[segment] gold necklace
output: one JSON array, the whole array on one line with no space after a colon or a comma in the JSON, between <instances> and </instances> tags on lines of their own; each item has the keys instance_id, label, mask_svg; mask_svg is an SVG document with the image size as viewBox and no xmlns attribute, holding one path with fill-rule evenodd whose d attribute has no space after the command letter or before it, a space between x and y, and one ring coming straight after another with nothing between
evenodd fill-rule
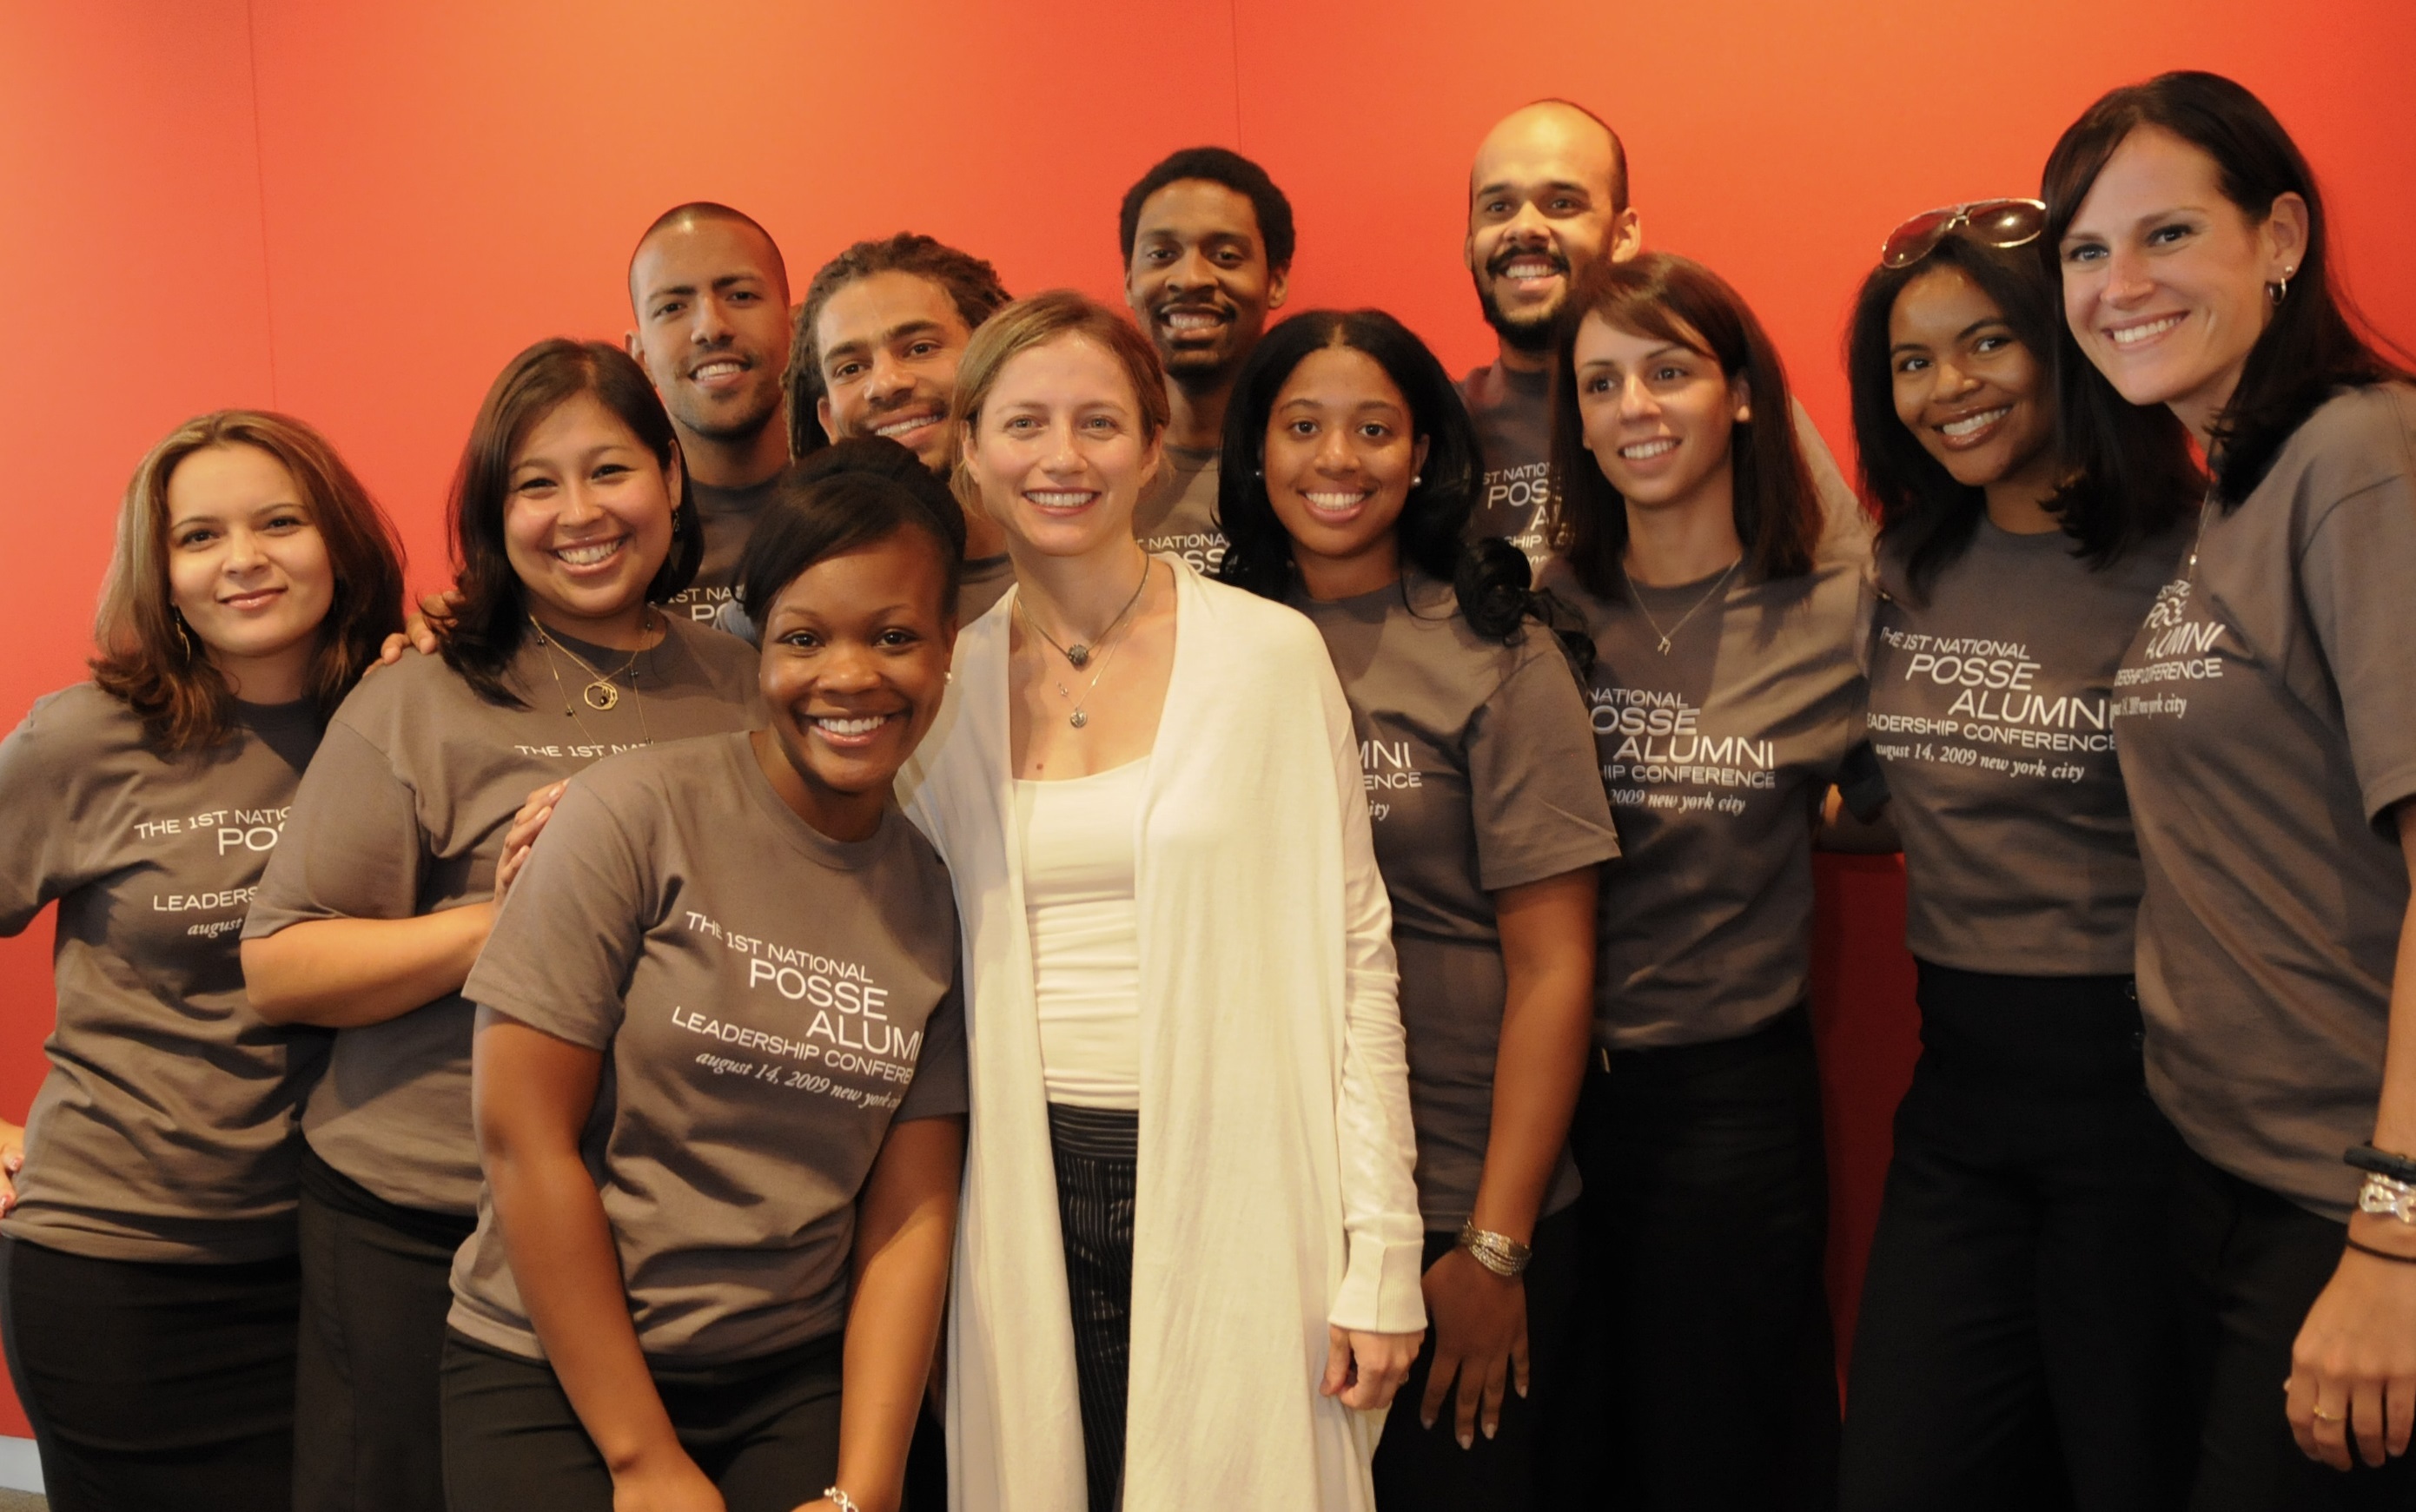
<instances>
[{"instance_id":1,"label":"gold necklace","mask_svg":"<svg viewBox=\"0 0 2416 1512\"><path fill-rule=\"evenodd\" d=\"M1630 599L1657 636L1657 651L1665 657L1670 653L1673 636L1716 594L1742 561L1741 557L1732 561L1713 582L1710 588L1667 632L1663 631L1644 604L1634 581L1622 561L1621 569L1629 591Z\"/></svg>"},{"instance_id":2,"label":"gold necklace","mask_svg":"<svg viewBox=\"0 0 2416 1512\"><path fill-rule=\"evenodd\" d=\"M549 635L533 614L529 619L540 644L547 650L548 666L563 701L566 717L572 717L590 745L599 744L573 706L552 654L557 649L591 676L580 700L597 712L610 711L620 702L620 689L612 679L627 676L641 727L641 744L651 744L651 738L635 671L637 664L652 648L634 650L623 666L611 674L600 672L576 652ZM653 628L654 612L649 606L641 625L642 634Z\"/></svg>"}]
</instances>

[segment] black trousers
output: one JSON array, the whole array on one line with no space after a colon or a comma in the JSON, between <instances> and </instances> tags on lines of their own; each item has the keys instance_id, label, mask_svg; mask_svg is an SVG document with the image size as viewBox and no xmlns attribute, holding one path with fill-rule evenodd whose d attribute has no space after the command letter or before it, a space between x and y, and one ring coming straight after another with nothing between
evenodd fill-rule
<instances>
[{"instance_id":1,"label":"black trousers","mask_svg":"<svg viewBox=\"0 0 2416 1512\"><path fill-rule=\"evenodd\" d=\"M441 1446L439 1367L451 1299L449 1275L454 1253L476 1227L472 1218L414 1210L385 1202L323 1161L306 1146L301 1170L300 1239L303 1313L297 1377L294 1493L296 1512L443 1512L444 1498Z\"/></svg>"},{"instance_id":2,"label":"black trousers","mask_svg":"<svg viewBox=\"0 0 2416 1512\"><path fill-rule=\"evenodd\" d=\"M818 1499L837 1476L841 1408L842 1335L833 1335L760 1359L700 1369L653 1368L654 1383L684 1448L720 1491L728 1512L783 1512ZM549 1365L497 1351L447 1332L442 1361L445 1488L449 1512L612 1512L612 1478Z\"/></svg>"},{"instance_id":3,"label":"black trousers","mask_svg":"<svg viewBox=\"0 0 2416 1512\"><path fill-rule=\"evenodd\" d=\"M299 1272L293 1257L237 1264L148 1263L87 1258L19 1240L0 1240L0 1325L12 1381L35 1430L50 1506L59 1512L122 1512L172 1507L198 1512L271 1512L290 1506Z\"/></svg>"},{"instance_id":4,"label":"black trousers","mask_svg":"<svg viewBox=\"0 0 2416 1512\"><path fill-rule=\"evenodd\" d=\"M2286 1423L2282 1383L2289 1376L2291 1347L2309 1309L2329 1281L2345 1250L2345 1228L2184 1151L2175 1187L2173 1229L2185 1279L2180 1292L2184 1361L2195 1400L2205 1408L2188 1505L2190 1512L2395 1512L2416 1507L2416 1451L2382 1467L2336 1472L2303 1456Z\"/></svg>"},{"instance_id":5,"label":"black trousers","mask_svg":"<svg viewBox=\"0 0 2416 1512\"><path fill-rule=\"evenodd\" d=\"M1456 1437L1457 1384L1451 1386L1430 1430L1419 1421L1419 1409L1429 1380L1437 1343L1432 1327L1387 1416L1372 1466L1379 1512L1452 1512L1478 1506L1496 1512L1558 1511L1538 1480L1543 1424L1553 1416L1566 1382L1572 1346L1571 1325L1579 1279L1578 1214L1575 1206L1538 1220L1533 1238L1533 1256L1523 1276L1528 1315L1531 1392L1522 1399L1513 1387L1503 1397L1497 1434L1489 1440L1480 1430L1468 1449ZM1428 1231L1423 1263L1428 1268L1457 1247L1456 1231Z\"/></svg>"},{"instance_id":6,"label":"black trousers","mask_svg":"<svg viewBox=\"0 0 2416 1512\"><path fill-rule=\"evenodd\" d=\"M1827 1189L1818 1075L1807 1010L1800 1007L1750 1036L1709 1044L1616 1052L1586 1081L1571 1139L1583 1179L1579 1393L1548 1453L1556 1480L1552 1506L1618 1507L1623 1512L1782 1512L1835 1506L1839 1423L1832 1329L1823 1286Z\"/></svg>"},{"instance_id":7,"label":"black trousers","mask_svg":"<svg viewBox=\"0 0 2416 1512\"><path fill-rule=\"evenodd\" d=\"M2167 1201L2182 1144L2144 1089L2137 996L2128 977L2044 978L1976 974L1919 962L1924 1051L1895 1122L1895 1144L1852 1353L1842 1459L1842 1505L1850 1512L2021 1512L2061 1507L2091 1512L2147 1512L2182 1505L2192 1423L2181 1377Z\"/></svg>"},{"instance_id":8,"label":"black trousers","mask_svg":"<svg viewBox=\"0 0 2416 1512\"><path fill-rule=\"evenodd\" d=\"M1137 1113L1049 1103L1049 1112L1073 1332L1090 1512L1111 1512L1121 1506L1125 1442L1138 1132Z\"/></svg>"}]
</instances>

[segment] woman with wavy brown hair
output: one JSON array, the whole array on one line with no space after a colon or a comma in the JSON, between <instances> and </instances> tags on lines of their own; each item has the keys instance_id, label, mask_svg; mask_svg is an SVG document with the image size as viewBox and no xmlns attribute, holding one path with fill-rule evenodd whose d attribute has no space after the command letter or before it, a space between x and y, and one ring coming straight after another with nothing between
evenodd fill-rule
<instances>
[{"instance_id":1,"label":"woman with wavy brown hair","mask_svg":"<svg viewBox=\"0 0 2416 1512\"><path fill-rule=\"evenodd\" d=\"M93 680L41 698L0 749L0 928L13 936L55 899L57 1025L45 1046L51 1066L23 1129L0 1124L1 1310L13 1381L34 1424L53 1505L281 1507L289 1493L298 1294L295 1228L299 1106L323 1063L324 1040L266 1025L248 1010L236 932L326 719L400 621L400 555L385 516L327 442L303 423L272 413L227 410L187 422L151 450L128 487L98 621Z\"/></svg>"}]
</instances>

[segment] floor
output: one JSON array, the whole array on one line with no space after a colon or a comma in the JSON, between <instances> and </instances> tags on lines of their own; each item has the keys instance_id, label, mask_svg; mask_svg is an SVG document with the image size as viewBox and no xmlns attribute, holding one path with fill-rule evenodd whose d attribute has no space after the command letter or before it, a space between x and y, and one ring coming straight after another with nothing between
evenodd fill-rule
<instances>
[{"instance_id":1,"label":"floor","mask_svg":"<svg viewBox=\"0 0 2416 1512\"><path fill-rule=\"evenodd\" d=\"M37 1494L13 1490L0 1490L0 1512L44 1512L48 1505L45 1498Z\"/></svg>"}]
</instances>

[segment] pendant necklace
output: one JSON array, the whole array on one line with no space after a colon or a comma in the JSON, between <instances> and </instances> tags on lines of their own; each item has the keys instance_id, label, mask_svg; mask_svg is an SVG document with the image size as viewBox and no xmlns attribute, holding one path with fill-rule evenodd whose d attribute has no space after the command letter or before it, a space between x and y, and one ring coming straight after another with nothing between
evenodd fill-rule
<instances>
[{"instance_id":1,"label":"pendant necklace","mask_svg":"<svg viewBox=\"0 0 2416 1512\"><path fill-rule=\"evenodd\" d=\"M552 653L559 650L591 679L581 690L581 701L600 713L616 708L622 693L615 680L627 676L641 727L641 743L652 743L634 668L648 649L634 651L622 667L611 673L602 672L548 633L532 614L529 620L548 655L548 666L563 699L565 715L573 718L591 745L598 743L573 706ZM641 627L642 632L653 627L653 611L650 606Z\"/></svg>"},{"instance_id":2,"label":"pendant necklace","mask_svg":"<svg viewBox=\"0 0 2416 1512\"><path fill-rule=\"evenodd\" d=\"M1017 606L1028 625L1079 670L1089 663L1101 646L1105 647L1104 654L1097 654L1097 668L1079 696L1060 679L1051 679L1059 694L1073 705L1067 720L1071 726L1078 729L1087 726L1088 717L1084 707L1124 642L1121 638L1109 642L1137 603L1147 582L1149 562L1145 556L1142 579L1126 604L1092 646L1079 643L1069 648L1057 646L1024 606L1021 595L1018 594Z\"/></svg>"},{"instance_id":3,"label":"pendant necklace","mask_svg":"<svg viewBox=\"0 0 2416 1512\"><path fill-rule=\"evenodd\" d=\"M1144 555L1142 575L1125 604L1095 640L1089 643L1078 641L1069 646L1059 644L1040 624L1025 606L1021 593L1017 596L1017 607L1027 624L1077 670L1081 669L1132 611L1146 586L1150 560Z\"/></svg>"},{"instance_id":4,"label":"pendant necklace","mask_svg":"<svg viewBox=\"0 0 2416 1512\"><path fill-rule=\"evenodd\" d=\"M1622 561L1621 571L1629 591L1630 599L1657 637L1656 651L1665 657L1670 653L1674 635L1716 594L1742 561L1741 557L1732 561L1716 577L1703 595L1665 632L1645 606L1634 581Z\"/></svg>"}]
</instances>

